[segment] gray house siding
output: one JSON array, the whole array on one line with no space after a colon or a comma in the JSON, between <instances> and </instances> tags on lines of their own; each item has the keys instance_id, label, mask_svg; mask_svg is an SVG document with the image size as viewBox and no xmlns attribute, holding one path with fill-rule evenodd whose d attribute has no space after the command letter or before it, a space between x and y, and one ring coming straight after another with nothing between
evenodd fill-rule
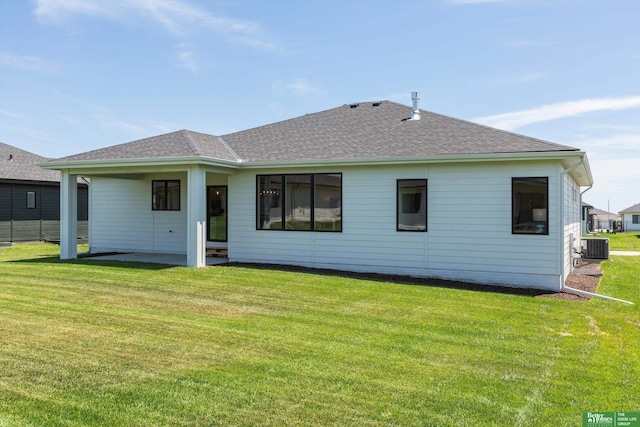
<instances>
[{"instance_id":1,"label":"gray house siding","mask_svg":"<svg viewBox=\"0 0 640 427\"><path fill-rule=\"evenodd\" d=\"M56 241L60 239L60 191L58 183L1 182L0 183L0 242ZM78 237L86 240L88 233L88 189L86 185L78 185ZM28 192L33 192L35 196L35 207L30 209L27 205Z\"/></svg>"}]
</instances>

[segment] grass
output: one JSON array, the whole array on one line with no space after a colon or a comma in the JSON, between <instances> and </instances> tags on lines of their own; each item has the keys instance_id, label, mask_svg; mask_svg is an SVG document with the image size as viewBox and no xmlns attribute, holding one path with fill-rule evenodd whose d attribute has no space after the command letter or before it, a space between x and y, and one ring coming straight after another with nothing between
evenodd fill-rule
<instances>
[{"instance_id":1,"label":"grass","mask_svg":"<svg viewBox=\"0 0 640 427\"><path fill-rule=\"evenodd\" d=\"M640 231L633 231L631 232L626 232L611 234L613 233L601 233L593 237L599 238L608 238L609 242L610 250L631 251L640 251Z\"/></svg>"},{"instance_id":2,"label":"grass","mask_svg":"<svg viewBox=\"0 0 640 427\"><path fill-rule=\"evenodd\" d=\"M198 269L90 260L59 261L55 245L17 245L0 252L0 426L330 425L525 426L535 425L580 426L583 411L640 411L640 308L601 300L575 302L500 293L491 293L239 266ZM604 265L603 293L639 303L640 257L615 257Z\"/></svg>"}]
</instances>

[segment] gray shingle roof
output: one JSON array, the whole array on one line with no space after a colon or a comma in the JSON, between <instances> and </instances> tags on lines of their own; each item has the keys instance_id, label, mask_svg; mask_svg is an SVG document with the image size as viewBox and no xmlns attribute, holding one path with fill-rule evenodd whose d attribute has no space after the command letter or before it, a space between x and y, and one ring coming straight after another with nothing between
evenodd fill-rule
<instances>
[{"instance_id":1,"label":"gray shingle roof","mask_svg":"<svg viewBox=\"0 0 640 427\"><path fill-rule=\"evenodd\" d=\"M0 142L0 179L7 180L33 181L56 182L60 182L60 172L55 170L44 170L35 164L47 161L48 159ZM12 160L9 160L11 156Z\"/></svg>"},{"instance_id":2,"label":"gray shingle roof","mask_svg":"<svg viewBox=\"0 0 640 427\"><path fill-rule=\"evenodd\" d=\"M382 101L346 105L336 108L223 136L224 140L236 151L240 158L249 161L276 161L375 158L475 154L570 151L578 149L508 132L422 110L420 121L403 120L411 116L412 108L389 101Z\"/></svg>"},{"instance_id":3,"label":"gray shingle roof","mask_svg":"<svg viewBox=\"0 0 640 427\"><path fill-rule=\"evenodd\" d=\"M61 161L109 160L153 158L188 157L200 156L233 161L237 159L221 138L216 136L184 130L174 132L87 152L66 157L56 160Z\"/></svg>"},{"instance_id":4,"label":"gray shingle roof","mask_svg":"<svg viewBox=\"0 0 640 427\"><path fill-rule=\"evenodd\" d=\"M601 216L613 216L615 219L616 215L617 214L610 212L608 212L597 208L593 208L590 210L590 214Z\"/></svg>"},{"instance_id":5,"label":"gray shingle roof","mask_svg":"<svg viewBox=\"0 0 640 427\"><path fill-rule=\"evenodd\" d=\"M640 203L638 203L634 205L619 212L622 213L640 213Z\"/></svg>"},{"instance_id":6,"label":"gray shingle roof","mask_svg":"<svg viewBox=\"0 0 640 427\"><path fill-rule=\"evenodd\" d=\"M388 101L351 104L251 129L225 135L221 137L183 130L62 158L55 161L83 161L202 156L231 161L242 159L245 163L312 160L391 158L449 155L579 151L575 148L545 141L422 110L420 121L405 120L411 116L411 107Z\"/></svg>"}]
</instances>

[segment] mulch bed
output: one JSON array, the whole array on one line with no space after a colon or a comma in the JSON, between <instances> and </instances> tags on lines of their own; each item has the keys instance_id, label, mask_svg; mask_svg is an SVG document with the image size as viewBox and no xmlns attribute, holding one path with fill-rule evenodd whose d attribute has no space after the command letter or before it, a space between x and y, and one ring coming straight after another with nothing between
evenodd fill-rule
<instances>
[{"instance_id":1,"label":"mulch bed","mask_svg":"<svg viewBox=\"0 0 640 427\"><path fill-rule=\"evenodd\" d=\"M561 292L552 292L535 289L519 288L491 285L485 285L466 282L429 278L423 278L386 274L350 272L283 265L246 263L229 263L225 266L235 266L259 269L275 269L283 271L288 271L347 277L412 285L433 286L478 291L522 295L560 299L564 300L587 301L589 297ZM581 260L579 264L566 280L565 286L594 293L598 287L600 276L577 274L580 270L590 272L599 271L599 267L602 260Z\"/></svg>"},{"instance_id":2,"label":"mulch bed","mask_svg":"<svg viewBox=\"0 0 640 427\"><path fill-rule=\"evenodd\" d=\"M596 292L600 279L601 275L592 275L599 271L602 260L598 259L597 260L586 259L580 260L574 271L568 277L565 283L565 285L572 288L594 293ZM591 299L589 297L561 292L557 293L553 293L540 295L542 297L546 297L566 300L585 301ZM582 272L588 274L579 274Z\"/></svg>"}]
</instances>

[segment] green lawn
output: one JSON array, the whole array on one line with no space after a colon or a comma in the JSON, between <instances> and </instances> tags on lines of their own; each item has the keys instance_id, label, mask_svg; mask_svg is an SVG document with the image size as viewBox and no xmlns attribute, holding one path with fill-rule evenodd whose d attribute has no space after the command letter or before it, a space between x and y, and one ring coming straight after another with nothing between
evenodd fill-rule
<instances>
[{"instance_id":1,"label":"green lawn","mask_svg":"<svg viewBox=\"0 0 640 427\"><path fill-rule=\"evenodd\" d=\"M640 231L635 231L631 232L615 233L616 234L608 233L601 233L593 237L599 238L608 238L609 242L610 250L631 251L640 251Z\"/></svg>"},{"instance_id":2,"label":"green lawn","mask_svg":"<svg viewBox=\"0 0 640 427\"><path fill-rule=\"evenodd\" d=\"M489 293L324 275L240 267L187 268L90 260L58 261L57 247L43 244L5 247L0 254L0 426L112 426L299 425L554 426L581 426L582 411L640 411L640 307L599 300L576 302L501 293ZM606 272L600 292L640 303L640 257L615 257L602 265Z\"/></svg>"}]
</instances>

